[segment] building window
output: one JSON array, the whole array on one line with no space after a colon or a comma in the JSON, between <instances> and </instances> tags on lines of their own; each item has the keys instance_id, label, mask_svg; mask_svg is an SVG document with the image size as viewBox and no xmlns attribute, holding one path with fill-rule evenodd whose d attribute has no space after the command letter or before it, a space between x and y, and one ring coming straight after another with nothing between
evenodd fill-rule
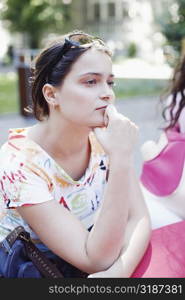
<instances>
[{"instance_id":1,"label":"building window","mask_svg":"<svg viewBox=\"0 0 185 300\"><path fill-rule=\"evenodd\" d=\"M100 4L99 3L95 3L94 6L94 19L98 21L100 20Z\"/></svg>"},{"instance_id":2,"label":"building window","mask_svg":"<svg viewBox=\"0 0 185 300\"><path fill-rule=\"evenodd\" d=\"M127 2L123 2L122 6L123 4L123 11L122 12L123 18L128 18L129 16L129 3Z\"/></svg>"},{"instance_id":3,"label":"building window","mask_svg":"<svg viewBox=\"0 0 185 300\"><path fill-rule=\"evenodd\" d=\"M123 8L123 18L128 18L129 16L128 12L128 8Z\"/></svg>"},{"instance_id":4,"label":"building window","mask_svg":"<svg viewBox=\"0 0 185 300\"><path fill-rule=\"evenodd\" d=\"M115 3L111 2L109 3L108 4L108 16L112 18L116 17L115 16Z\"/></svg>"}]
</instances>

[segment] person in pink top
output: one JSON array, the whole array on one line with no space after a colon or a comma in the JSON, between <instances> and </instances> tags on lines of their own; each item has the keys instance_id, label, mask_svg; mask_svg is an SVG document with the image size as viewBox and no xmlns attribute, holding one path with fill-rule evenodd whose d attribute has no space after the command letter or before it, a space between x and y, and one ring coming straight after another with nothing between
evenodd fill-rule
<instances>
[{"instance_id":1,"label":"person in pink top","mask_svg":"<svg viewBox=\"0 0 185 300\"><path fill-rule=\"evenodd\" d=\"M184 199L185 195L185 170L184 166L185 160L185 84L185 58L183 58L176 67L170 84L168 93L163 100L164 105L162 114L165 120L165 126L159 139L157 142L152 141L148 141L142 146L142 150L144 161L141 176L141 185L150 213L152 220L152 227L155 228L185 219L185 203Z\"/></svg>"},{"instance_id":2,"label":"person in pink top","mask_svg":"<svg viewBox=\"0 0 185 300\"><path fill-rule=\"evenodd\" d=\"M165 125L158 141L149 141L145 142L141 149L143 156L143 164L140 179L140 184L150 215L152 227L152 233L151 242L144 257L135 274L136 277L142 276L145 277L172 277L185 278L185 255L184 251L185 247L185 56L177 66L174 71L173 77L170 83L168 94L163 99L164 106L162 114L165 120Z\"/></svg>"}]
</instances>

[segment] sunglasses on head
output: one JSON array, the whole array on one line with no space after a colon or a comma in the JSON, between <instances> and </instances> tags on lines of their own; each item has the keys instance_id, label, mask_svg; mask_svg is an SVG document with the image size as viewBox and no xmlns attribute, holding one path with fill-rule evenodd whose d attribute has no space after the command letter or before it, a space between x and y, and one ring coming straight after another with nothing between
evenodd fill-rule
<instances>
[{"instance_id":1,"label":"sunglasses on head","mask_svg":"<svg viewBox=\"0 0 185 300\"><path fill-rule=\"evenodd\" d=\"M55 69L54 68L64 55L71 49L77 48L86 49L90 48L93 44L96 45L105 47L105 43L98 37L89 35L84 33L72 33L66 37L63 45L59 54L52 63L51 70ZM48 76L47 75L46 82L49 82Z\"/></svg>"},{"instance_id":2,"label":"sunglasses on head","mask_svg":"<svg viewBox=\"0 0 185 300\"><path fill-rule=\"evenodd\" d=\"M102 40L98 37L89 35L84 33L73 33L66 37L62 48L61 55L63 55L69 50L73 48L80 48L84 49L92 46L93 44L102 47L102 46L104 47L106 46L103 40Z\"/></svg>"},{"instance_id":3,"label":"sunglasses on head","mask_svg":"<svg viewBox=\"0 0 185 300\"><path fill-rule=\"evenodd\" d=\"M69 37L65 39L67 40L76 46L83 46L95 43L99 43L100 45L105 46L105 44L99 37L93 36L87 34L81 33L74 33L70 35L69 36Z\"/></svg>"}]
</instances>

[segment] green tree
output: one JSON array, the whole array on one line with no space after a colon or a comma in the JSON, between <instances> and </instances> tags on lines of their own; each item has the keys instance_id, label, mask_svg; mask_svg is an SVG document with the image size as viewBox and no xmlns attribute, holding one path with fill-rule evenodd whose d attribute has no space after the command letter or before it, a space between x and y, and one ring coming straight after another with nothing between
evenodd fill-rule
<instances>
[{"instance_id":1,"label":"green tree","mask_svg":"<svg viewBox=\"0 0 185 300\"><path fill-rule=\"evenodd\" d=\"M3 0L3 11L1 15L1 19L4 20L11 32L19 32L27 36L28 38L29 47L34 48L39 48L41 40L45 32L50 32L54 29L54 32L61 32L64 28L65 24L65 30L70 20L70 5L66 5L60 0Z\"/></svg>"},{"instance_id":2,"label":"green tree","mask_svg":"<svg viewBox=\"0 0 185 300\"><path fill-rule=\"evenodd\" d=\"M174 1L168 0L170 1L166 2L166 8L164 5L164 12L163 16L160 16L159 23L161 24L161 28L162 32L167 39L168 43L173 46L174 50L178 51L179 54L183 51L182 46L183 48L183 41L185 37L185 0L172 0Z\"/></svg>"}]
</instances>

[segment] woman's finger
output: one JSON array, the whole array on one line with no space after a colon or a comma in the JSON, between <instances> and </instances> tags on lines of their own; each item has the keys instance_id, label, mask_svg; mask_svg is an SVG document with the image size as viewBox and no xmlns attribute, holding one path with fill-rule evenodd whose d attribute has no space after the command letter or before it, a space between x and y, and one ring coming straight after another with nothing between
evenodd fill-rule
<instances>
[{"instance_id":1,"label":"woman's finger","mask_svg":"<svg viewBox=\"0 0 185 300\"><path fill-rule=\"evenodd\" d=\"M109 119L107 114L105 112L104 115L104 124L106 128L108 125Z\"/></svg>"},{"instance_id":2,"label":"woman's finger","mask_svg":"<svg viewBox=\"0 0 185 300\"><path fill-rule=\"evenodd\" d=\"M114 116L115 118L118 113L114 105L113 104L109 104L111 105L108 105L105 111L105 113L110 119L112 117L113 118Z\"/></svg>"},{"instance_id":3,"label":"woman's finger","mask_svg":"<svg viewBox=\"0 0 185 300\"><path fill-rule=\"evenodd\" d=\"M104 123L105 127L107 127L109 123L109 120L116 118L118 113L114 105L110 104L111 105L108 105L105 111L104 116Z\"/></svg>"}]
</instances>

